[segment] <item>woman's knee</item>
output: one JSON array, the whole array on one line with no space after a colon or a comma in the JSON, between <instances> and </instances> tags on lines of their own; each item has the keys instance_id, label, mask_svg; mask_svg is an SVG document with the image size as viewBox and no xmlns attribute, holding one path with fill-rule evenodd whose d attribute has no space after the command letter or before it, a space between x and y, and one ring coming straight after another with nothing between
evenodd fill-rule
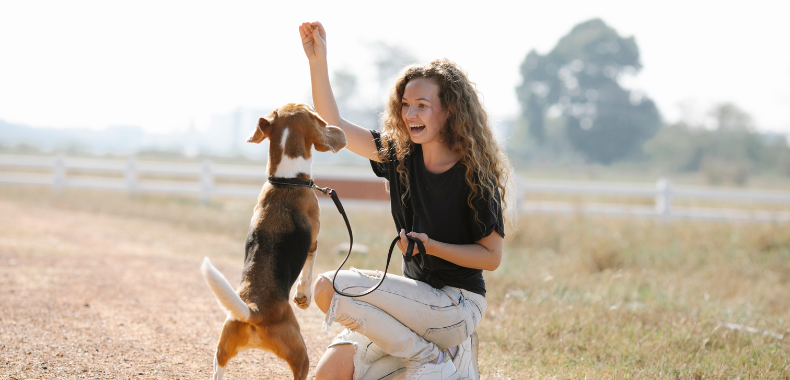
<instances>
[{"instance_id":1,"label":"woman's knee","mask_svg":"<svg viewBox=\"0 0 790 380\"><path fill-rule=\"evenodd\" d=\"M313 291L314 299L316 304L322 312L327 313L335 293L332 280L324 276L335 272L327 272L323 275L318 275L313 285ZM381 279L382 273L377 271L355 269L350 271L340 271L341 275L337 277L338 282L342 284L341 278L345 279L346 283L349 281L356 281L362 286L372 286L374 280ZM362 274L368 277L368 280L359 282L358 274Z\"/></svg>"},{"instance_id":2,"label":"woman's knee","mask_svg":"<svg viewBox=\"0 0 790 380\"><path fill-rule=\"evenodd\" d=\"M334 290L332 285L332 281L323 276L319 275L315 281L313 285L313 290L314 300L316 304L322 312L326 313L331 303L334 294Z\"/></svg>"},{"instance_id":3,"label":"woman's knee","mask_svg":"<svg viewBox=\"0 0 790 380\"><path fill-rule=\"evenodd\" d=\"M316 380L352 380L354 372L354 362L355 348L353 344L340 344L328 348L317 364L316 369Z\"/></svg>"}]
</instances>

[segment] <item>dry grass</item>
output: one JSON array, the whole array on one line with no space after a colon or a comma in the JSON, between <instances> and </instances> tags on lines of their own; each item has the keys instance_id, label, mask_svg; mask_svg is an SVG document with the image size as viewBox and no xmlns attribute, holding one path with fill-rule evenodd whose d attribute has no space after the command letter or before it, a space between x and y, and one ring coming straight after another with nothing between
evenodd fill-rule
<instances>
[{"instance_id":1,"label":"dry grass","mask_svg":"<svg viewBox=\"0 0 790 380\"><path fill-rule=\"evenodd\" d=\"M677 221L669 223L650 219L533 215L523 215L516 231L508 231L504 260L498 271L486 273L489 307L479 331L481 342L481 368L484 379L565 378L667 378L676 379L737 378L790 378L790 300L790 225ZM123 194L70 192L52 197L46 189L0 187L0 200L52 208L155 221L233 241L244 241L254 201L220 201L205 206L192 199L151 196L139 196L129 201ZM355 254L349 266L383 269L386 251L395 232L387 210L347 206L356 242L371 247L368 255ZM348 242L344 224L330 203L323 206L317 271L334 269L343 255L334 249L337 244ZM400 263L397 257L389 272L400 274ZM728 324L742 325L741 331Z\"/></svg>"},{"instance_id":2,"label":"dry grass","mask_svg":"<svg viewBox=\"0 0 790 380\"><path fill-rule=\"evenodd\" d=\"M534 376L564 378L784 378L790 375L790 327L785 321L790 318L790 228L786 225L695 222L664 222L646 219L585 217L565 217L541 216L523 216L518 231L507 244L507 256L499 270L487 276L490 306L480 333L485 348L483 358L484 368L496 368L514 379ZM724 326L727 322L758 329L757 333L735 330Z\"/></svg>"}]
</instances>

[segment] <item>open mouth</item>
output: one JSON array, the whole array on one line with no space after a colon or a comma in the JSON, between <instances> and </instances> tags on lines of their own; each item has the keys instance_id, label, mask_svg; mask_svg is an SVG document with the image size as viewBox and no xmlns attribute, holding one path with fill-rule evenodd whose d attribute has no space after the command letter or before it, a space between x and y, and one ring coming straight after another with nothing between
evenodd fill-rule
<instances>
[{"instance_id":1,"label":"open mouth","mask_svg":"<svg viewBox=\"0 0 790 380\"><path fill-rule=\"evenodd\" d=\"M411 132L419 132L425 129L425 125L411 125L410 128Z\"/></svg>"}]
</instances>

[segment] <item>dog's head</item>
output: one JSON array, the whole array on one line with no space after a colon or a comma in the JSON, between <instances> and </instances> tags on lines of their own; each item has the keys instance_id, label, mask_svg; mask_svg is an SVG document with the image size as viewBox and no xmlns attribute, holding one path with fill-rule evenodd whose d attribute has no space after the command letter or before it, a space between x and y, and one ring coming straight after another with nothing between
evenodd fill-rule
<instances>
[{"instance_id":1,"label":"dog's head","mask_svg":"<svg viewBox=\"0 0 790 380\"><path fill-rule=\"evenodd\" d=\"M290 103L273 111L267 116L259 119L258 126L252 133L247 141L253 143L259 143L268 137L270 141L269 160L269 175L277 177L295 177L300 173L310 175L311 151L312 147L321 152L331 151L335 153L346 146L346 138L341 128L330 126L308 105Z\"/></svg>"}]
</instances>

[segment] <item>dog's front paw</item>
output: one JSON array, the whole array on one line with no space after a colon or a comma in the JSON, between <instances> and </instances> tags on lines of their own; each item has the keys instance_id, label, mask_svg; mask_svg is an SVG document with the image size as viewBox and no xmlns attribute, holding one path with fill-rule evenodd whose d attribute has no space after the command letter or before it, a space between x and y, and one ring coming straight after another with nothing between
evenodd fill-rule
<instances>
[{"instance_id":1,"label":"dog's front paw","mask_svg":"<svg viewBox=\"0 0 790 380\"><path fill-rule=\"evenodd\" d=\"M300 290L298 286L297 289L293 297L293 301L298 307L302 309L306 309L310 306L311 300L311 295L309 292L305 293L301 288Z\"/></svg>"}]
</instances>

